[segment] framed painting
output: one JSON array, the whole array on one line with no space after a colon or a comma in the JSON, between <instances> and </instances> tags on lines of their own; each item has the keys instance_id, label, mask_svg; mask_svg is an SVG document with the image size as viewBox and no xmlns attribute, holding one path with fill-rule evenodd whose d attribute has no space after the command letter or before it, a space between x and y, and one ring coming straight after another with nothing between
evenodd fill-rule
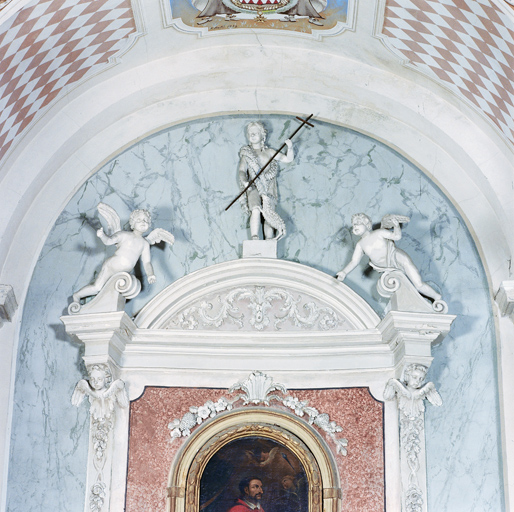
<instances>
[{"instance_id":1,"label":"framed painting","mask_svg":"<svg viewBox=\"0 0 514 512\"><path fill-rule=\"evenodd\" d=\"M252 435L231 441L221 448L211 457L204 470L200 482L200 490L199 511L204 512L251 512L256 506L264 512L308 512L308 503L309 483L305 469L297 455L283 444L267 437Z\"/></svg>"}]
</instances>

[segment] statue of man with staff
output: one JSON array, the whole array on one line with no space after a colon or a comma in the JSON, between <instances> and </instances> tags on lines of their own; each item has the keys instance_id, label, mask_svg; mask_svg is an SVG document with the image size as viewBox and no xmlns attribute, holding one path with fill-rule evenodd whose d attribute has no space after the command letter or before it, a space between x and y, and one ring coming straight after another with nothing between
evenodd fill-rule
<instances>
[{"instance_id":1,"label":"statue of man with staff","mask_svg":"<svg viewBox=\"0 0 514 512\"><path fill-rule=\"evenodd\" d=\"M278 162L287 163L293 162L294 154L291 139L286 139L287 151L286 155L269 148L266 144L266 130L262 122L252 122L247 125L246 134L249 144L242 147L239 153L240 158L238 169L240 186L242 191L248 188L241 196L240 201L244 212L250 215L250 228L252 240L260 240L260 228L263 224L264 239L279 239L286 235L285 221L275 212L278 199L276 179L278 172ZM249 184L268 163L266 168L249 187Z\"/></svg>"}]
</instances>

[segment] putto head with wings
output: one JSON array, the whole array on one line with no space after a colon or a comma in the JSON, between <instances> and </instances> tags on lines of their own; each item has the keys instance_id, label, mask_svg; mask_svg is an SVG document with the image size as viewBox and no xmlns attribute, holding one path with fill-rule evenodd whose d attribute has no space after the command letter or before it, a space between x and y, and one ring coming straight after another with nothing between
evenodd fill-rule
<instances>
[{"instance_id":1,"label":"putto head with wings","mask_svg":"<svg viewBox=\"0 0 514 512\"><path fill-rule=\"evenodd\" d=\"M147 210L139 209L133 211L130 216L130 222L131 231L122 231L120 218L115 210L106 204L100 202L97 207L98 211L107 223L109 234L105 234L102 227L97 231L97 235L105 245L116 245L116 250L113 256L106 259L94 283L87 285L73 294L73 301L80 304L81 299L98 294L109 279L119 272L131 272L140 258L149 283L153 284L156 280L151 262L150 246L163 241L171 245L174 241L174 235L161 228L153 229L146 238L142 236L151 226L151 215Z\"/></svg>"},{"instance_id":2,"label":"putto head with wings","mask_svg":"<svg viewBox=\"0 0 514 512\"><path fill-rule=\"evenodd\" d=\"M429 382L423 385L428 368L422 365L413 363L408 365L404 371L402 380L394 379L390 379L387 384L384 393L384 400L392 400L397 399L399 410L408 418L412 420L420 416L424 411L424 399L426 399L433 405L438 406L442 406L442 400L433 383Z\"/></svg>"},{"instance_id":3,"label":"putto head with wings","mask_svg":"<svg viewBox=\"0 0 514 512\"><path fill-rule=\"evenodd\" d=\"M110 371L106 365L100 365L96 364L89 368L89 382L83 379L78 382L73 393L71 401L73 405L78 407L82 402L85 396L87 395L91 404L90 409L90 414L94 420L102 420L106 418L110 418L114 412L116 404L124 408L128 407L129 402L124 382L118 378L113 383Z\"/></svg>"}]
</instances>

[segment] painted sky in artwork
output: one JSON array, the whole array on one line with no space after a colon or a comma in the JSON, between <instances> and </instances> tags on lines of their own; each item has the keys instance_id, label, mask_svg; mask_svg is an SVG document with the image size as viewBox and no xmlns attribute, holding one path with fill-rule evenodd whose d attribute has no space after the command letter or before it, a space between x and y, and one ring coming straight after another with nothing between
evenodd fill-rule
<instances>
[{"instance_id":1,"label":"painted sky in artwork","mask_svg":"<svg viewBox=\"0 0 514 512\"><path fill-rule=\"evenodd\" d=\"M216 30L246 28L253 28L287 30L310 33L314 30L331 30L339 23L346 23L348 11L348 0L174 0L170 0L173 18L179 18L187 25L207 28L209 30Z\"/></svg>"}]
</instances>

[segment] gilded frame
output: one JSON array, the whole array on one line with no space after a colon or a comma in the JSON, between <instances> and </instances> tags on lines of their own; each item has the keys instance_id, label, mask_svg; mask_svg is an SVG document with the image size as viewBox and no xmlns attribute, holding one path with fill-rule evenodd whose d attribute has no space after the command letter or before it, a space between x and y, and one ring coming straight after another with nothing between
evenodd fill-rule
<instances>
[{"instance_id":1,"label":"gilded frame","mask_svg":"<svg viewBox=\"0 0 514 512\"><path fill-rule=\"evenodd\" d=\"M309 483L309 512L339 512L341 505L341 493L337 471L332 455L325 443L313 428L304 421L287 413L275 410L260 408L245 408L221 415L208 422L202 427L198 429L178 453L169 475L169 481L167 507L168 512L198 512L200 499L200 483L203 472L212 456L223 447L234 440L255 436L264 437L282 444L297 456L304 468Z\"/></svg>"}]
</instances>

